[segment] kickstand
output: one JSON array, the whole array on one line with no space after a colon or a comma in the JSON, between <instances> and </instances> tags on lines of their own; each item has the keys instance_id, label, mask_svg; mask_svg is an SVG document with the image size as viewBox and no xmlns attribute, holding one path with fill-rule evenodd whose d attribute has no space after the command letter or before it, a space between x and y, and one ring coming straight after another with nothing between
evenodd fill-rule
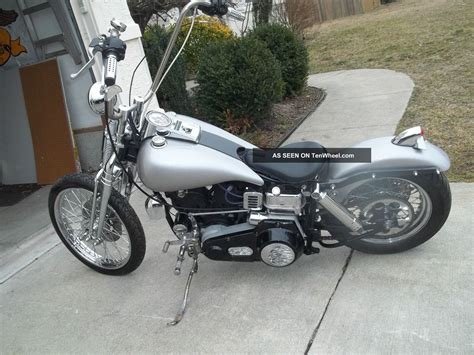
<instances>
[{"instance_id":1,"label":"kickstand","mask_svg":"<svg viewBox=\"0 0 474 355\"><path fill-rule=\"evenodd\" d=\"M189 291L191 283L193 276L198 270L198 262L197 258L193 258L193 265L190 271L187 281L184 294L183 300L180 308L173 321L166 324L169 326L174 326L176 325L182 320L186 310L187 303Z\"/></svg>"}]
</instances>

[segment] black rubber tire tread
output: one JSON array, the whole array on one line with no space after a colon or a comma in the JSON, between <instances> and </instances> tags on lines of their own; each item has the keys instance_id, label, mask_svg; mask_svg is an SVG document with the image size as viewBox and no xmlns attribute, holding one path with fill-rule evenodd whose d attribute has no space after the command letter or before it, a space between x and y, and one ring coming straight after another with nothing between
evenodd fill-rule
<instances>
[{"instance_id":1,"label":"black rubber tire tread","mask_svg":"<svg viewBox=\"0 0 474 355\"><path fill-rule=\"evenodd\" d=\"M449 215L451 207L451 193L448 178L442 173L433 173L405 176L399 176L405 179L412 181L422 187L427 193L432 203L432 213L425 227L420 230L417 234L407 239L389 244L376 244L362 240L358 240L347 243L347 246L358 251L371 254L389 254L402 252L418 246L433 237L443 226Z\"/></svg>"},{"instance_id":2,"label":"black rubber tire tread","mask_svg":"<svg viewBox=\"0 0 474 355\"><path fill-rule=\"evenodd\" d=\"M126 199L117 191L113 189L109 200L109 204L117 213L126 227L130 240L131 253L130 258L127 263L120 268L111 270L100 267L84 259L67 243L58 226L54 214L54 209L55 201L61 191L68 188L83 188L93 192L94 190L94 178L88 174L80 173L76 173L62 177L55 183L50 192L48 203L49 212L52 223L58 235L64 244L71 252L77 258L86 265L98 272L109 275L124 275L130 273L139 267L144 258L146 250L146 243L144 231L141 223L136 213Z\"/></svg>"}]
</instances>

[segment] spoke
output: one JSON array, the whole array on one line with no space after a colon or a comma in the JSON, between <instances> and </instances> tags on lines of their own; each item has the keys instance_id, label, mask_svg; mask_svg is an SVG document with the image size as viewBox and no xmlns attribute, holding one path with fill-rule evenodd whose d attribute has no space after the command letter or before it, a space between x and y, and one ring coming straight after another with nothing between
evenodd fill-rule
<instances>
[{"instance_id":1,"label":"spoke","mask_svg":"<svg viewBox=\"0 0 474 355\"><path fill-rule=\"evenodd\" d=\"M111 225L107 219L105 222L105 224L106 226L111 228L113 230L117 232L118 234L119 232L119 231L115 229L115 228L112 224Z\"/></svg>"},{"instance_id":2,"label":"spoke","mask_svg":"<svg viewBox=\"0 0 474 355\"><path fill-rule=\"evenodd\" d=\"M118 243L115 243L116 247L121 249L127 253L128 255L129 249L130 248L126 248L117 244Z\"/></svg>"},{"instance_id":3,"label":"spoke","mask_svg":"<svg viewBox=\"0 0 474 355\"><path fill-rule=\"evenodd\" d=\"M71 192L74 196L76 199L78 203L77 205L81 207L82 209L82 202L76 194L76 193L73 189Z\"/></svg>"},{"instance_id":4,"label":"spoke","mask_svg":"<svg viewBox=\"0 0 474 355\"><path fill-rule=\"evenodd\" d=\"M124 259L121 252L120 251L117 247L116 243L114 243L116 242L112 243L115 248L117 251L119 255L121 260L122 260Z\"/></svg>"},{"instance_id":5,"label":"spoke","mask_svg":"<svg viewBox=\"0 0 474 355\"><path fill-rule=\"evenodd\" d=\"M120 238L123 236L120 234L118 234L118 232L113 231L106 228L106 226L104 226L104 230L109 233L111 233L115 235Z\"/></svg>"},{"instance_id":6,"label":"spoke","mask_svg":"<svg viewBox=\"0 0 474 355\"><path fill-rule=\"evenodd\" d=\"M71 205L74 205L80 208L82 208L82 205L75 203L77 202L72 201L66 196L65 195L65 199L73 210L75 208Z\"/></svg>"},{"instance_id":7,"label":"spoke","mask_svg":"<svg viewBox=\"0 0 474 355\"><path fill-rule=\"evenodd\" d=\"M64 206L62 206L62 210L67 212L68 213L73 216L77 216L77 214L72 211L68 209Z\"/></svg>"},{"instance_id":8,"label":"spoke","mask_svg":"<svg viewBox=\"0 0 474 355\"><path fill-rule=\"evenodd\" d=\"M81 223L84 219L78 216L73 216L75 217L67 217L69 222L72 223Z\"/></svg>"}]
</instances>

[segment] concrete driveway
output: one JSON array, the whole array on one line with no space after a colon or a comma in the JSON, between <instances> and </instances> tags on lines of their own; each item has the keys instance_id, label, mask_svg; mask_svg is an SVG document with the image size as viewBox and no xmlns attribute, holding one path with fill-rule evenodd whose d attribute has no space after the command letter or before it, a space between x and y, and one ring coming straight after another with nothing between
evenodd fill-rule
<instances>
[{"instance_id":1,"label":"concrete driveway","mask_svg":"<svg viewBox=\"0 0 474 355\"><path fill-rule=\"evenodd\" d=\"M132 274L122 277L106 277L83 266L61 245L54 247L48 244L47 252L0 285L0 353L234 353L335 353L473 353L472 260L473 245L471 237L473 186L469 184L452 184L453 206L450 218L436 237L418 248L401 254L384 256L365 255L345 248L323 249L319 255L301 257L292 267L280 269L271 268L259 263L235 263L217 262L201 257L199 271L193 282L188 310L184 319L177 327L166 327L179 307L186 278L185 272L179 277L172 275L177 251L172 248L168 254L161 254L162 242L173 237L165 223L150 222L144 213L142 196L135 193L131 200L144 226L148 243L147 255L141 267ZM356 114L366 118L366 125L380 123L377 130L364 129L364 138L392 132L410 97L413 84L405 75L387 70L337 72L332 81L327 74L311 77L310 83L328 90L328 98L294 135L302 139L323 139L317 128L319 120L331 122L324 114L332 100L347 94L341 87L350 87L358 93L359 100L353 96ZM343 131L332 130L326 125L324 134L339 135L339 145L346 145ZM393 107L387 121L380 113L380 107ZM383 93L373 94L373 85L380 87ZM44 238L50 243L56 237L51 233ZM339 107L346 111L342 98ZM190 267L189 260L183 270Z\"/></svg>"}]
</instances>

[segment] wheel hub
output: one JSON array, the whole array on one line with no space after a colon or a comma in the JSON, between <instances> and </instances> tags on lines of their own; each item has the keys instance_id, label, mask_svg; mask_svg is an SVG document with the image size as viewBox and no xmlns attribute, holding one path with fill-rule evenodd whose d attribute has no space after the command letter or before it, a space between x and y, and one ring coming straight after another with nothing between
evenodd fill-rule
<instances>
[{"instance_id":1,"label":"wheel hub","mask_svg":"<svg viewBox=\"0 0 474 355\"><path fill-rule=\"evenodd\" d=\"M106 215L105 224L104 228L102 232L102 237L96 241L96 245L103 241L111 242L115 242L119 240L122 233L122 225L120 221L114 216L109 216L110 210ZM92 205L92 199L90 199L82 205L82 214L84 219L83 224L83 228L87 229L90 222ZM92 236L96 236L97 231L98 213L97 211L93 227L93 232Z\"/></svg>"},{"instance_id":2,"label":"wheel hub","mask_svg":"<svg viewBox=\"0 0 474 355\"><path fill-rule=\"evenodd\" d=\"M368 203L361 211L361 219L366 225L376 229L380 235L391 236L402 232L409 227L413 219L414 213L412 206L408 202L398 198L386 197L387 198L376 199Z\"/></svg>"}]
</instances>

